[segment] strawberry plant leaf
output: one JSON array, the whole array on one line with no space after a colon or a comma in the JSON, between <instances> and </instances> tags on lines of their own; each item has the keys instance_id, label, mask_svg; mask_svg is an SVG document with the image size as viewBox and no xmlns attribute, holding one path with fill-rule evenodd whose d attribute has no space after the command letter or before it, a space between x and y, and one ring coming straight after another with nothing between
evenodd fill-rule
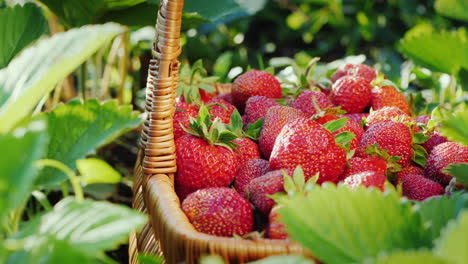
<instances>
[{"instance_id":1,"label":"strawberry plant leaf","mask_svg":"<svg viewBox=\"0 0 468 264\"><path fill-rule=\"evenodd\" d=\"M414 144L412 145L413 151L412 161L421 166L421 167L425 167L427 159L428 154L424 147L418 144Z\"/></svg>"},{"instance_id":2,"label":"strawberry plant leaf","mask_svg":"<svg viewBox=\"0 0 468 264\"><path fill-rule=\"evenodd\" d=\"M429 138L429 137L425 135L421 132L418 132L413 134L412 143L417 144L421 144L428 140Z\"/></svg>"},{"instance_id":3,"label":"strawberry plant leaf","mask_svg":"<svg viewBox=\"0 0 468 264\"><path fill-rule=\"evenodd\" d=\"M456 218L462 211L468 209L468 194L455 194L450 197L442 197L428 200L423 202L419 202L417 207L417 211L421 216L424 222L428 225L429 229L429 233L431 237L431 240L438 238L441 234L442 229L446 226L449 221Z\"/></svg>"},{"instance_id":4,"label":"strawberry plant leaf","mask_svg":"<svg viewBox=\"0 0 468 264\"><path fill-rule=\"evenodd\" d=\"M78 100L73 100L65 104L59 105L51 112L42 114L48 121L48 131L51 138L46 158L57 160L63 163L74 170L76 168L75 161L84 158L88 155L94 153L95 149L107 143L126 131L139 125L143 120L136 111L132 111L132 106L118 106L116 101L114 100L101 103L93 99L83 103ZM48 186L58 184L65 180L66 176L64 173L53 168L44 168L41 172L36 184L40 186Z\"/></svg>"},{"instance_id":5,"label":"strawberry plant leaf","mask_svg":"<svg viewBox=\"0 0 468 264\"><path fill-rule=\"evenodd\" d=\"M255 122L247 125L245 133L247 136L253 140L257 141L259 137L261 130L263 126L264 119L262 117Z\"/></svg>"},{"instance_id":6,"label":"strawberry plant leaf","mask_svg":"<svg viewBox=\"0 0 468 264\"><path fill-rule=\"evenodd\" d=\"M312 264L316 263L316 262L301 255L281 255L277 256L272 256L261 259L253 262L249 262L249 264ZM201 263L204 264L206 263Z\"/></svg>"},{"instance_id":7,"label":"strawberry plant leaf","mask_svg":"<svg viewBox=\"0 0 468 264\"><path fill-rule=\"evenodd\" d=\"M424 250L419 251L407 251L397 252L381 258L375 264L400 264L404 263L419 264L450 264L445 260L437 256L430 251Z\"/></svg>"},{"instance_id":8,"label":"strawberry plant leaf","mask_svg":"<svg viewBox=\"0 0 468 264\"><path fill-rule=\"evenodd\" d=\"M468 210L463 210L460 214L457 219L449 223L446 228L442 233L441 237L436 241L436 246L434 250L437 254L445 259L450 263L457 264L464 264L468 259L468 236L466 235L468 232Z\"/></svg>"},{"instance_id":9,"label":"strawberry plant leaf","mask_svg":"<svg viewBox=\"0 0 468 264\"><path fill-rule=\"evenodd\" d=\"M468 164L466 163L461 163L459 164L452 164L447 167L442 171L456 178L458 183L468 184Z\"/></svg>"},{"instance_id":10,"label":"strawberry plant leaf","mask_svg":"<svg viewBox=\"0 0 468 264\"><path fill-rule=\"evenodd\" d=\"M448 138L448 140L458 142L468 147L468 130L465 128L468 127L468 108L466 104L458 109L453 115L448 115L443 117L440 123L442 125L439 129L442 135Z\"/></svg>"},{"instance_id":11,"label":"strawberry plant leaf","mask_svg":"<svg viewBox=\"0 0 468 264\"><path fill-rule=\"evenodd\" d=\"M122 32L122 27L115 24L106 24L104 25L88 26L70 30L66 32L56 34L50 38L40 40L32 46L27 48L18 56L5 68L0 71L0 132L5 132L10 130L20 121L27 116L41 99L51 91L52 91L57 83L68 75L106 43L117 35Z\"/></svg>"},{"instance_id":12,"label":"strawberry plant leaf","mask_svg":"<svg viewBox=\"0 0 468 264\"><path fill-rule=\"evenodd\" d=\"M335 136L335 140L337 144L345 144L349 142L353 139L355 138L355 134L351 132L347 131L345 131L340 133Z\"/></svg>"},{"instance_id":13,"label":"strawberry plant leaf","mask_svg":"<svg viewBox=\"0 0 468 264\"><path fill-rule=\"evenodd\" d=\"M361 187L354 190L344 187L337 187L332 184L325 184L311 192L304 198L297 197L284 201L284 207L279 210L287 231L292 239L302 244L316 257L324 263L363 263L366 258L374 258L384 251L390 253L399 249L412 249L429 246L431 242L424 233L425 229L420 217L414 212L409 203L402 203L397 192L389 189L385 194L378 190Z\"/></svg>"},{"instance_id":14,"label":"strawberry plant leaf","mask_svg":"<svg viewBox=\"0 0 468 264\"><path fill-rule=\"evenodd\" d=\"M126 207L105 202L98 202L87 200L80 202L76 201L72 198L66 198L55 205L53 210L28 222L20 232L13 235L6 242L20 247L10 254L9 259L18 259L27 260L20 263L34 263L39 259L56 258L61 261L56 263L76 263L75 256L79 256L88 263L102 263L96 261L102 258L104 251L114 249L121 243L126 241L129 233L139 227L147 221L145 216ZM75 249L72 255L66 254L70 248Z\"/></svg>"},{"instance_id":15,"label":"strawberry plant leaf","mask_svg":"<svg viewBox=\"0 0 468 264\"><path fill-rule=\"evenodd\" d=\"M0 39L0 69L6 67L16 54L17 54L25 47L41 36L42 34L46 33L48 27L47 22L38 6L30 3L28 3L22 6L18 5L11 8L0 9L0 34L3 36Z\"/></svg>"},{"instance_id":16,"label":"strawberry plant leaf","mask_svg":"<svg viewBox=\"0 0 468 264\"><path fill-rule=\"evenodd\" d=\"M35 161L42 158L45 154L48 141L46 123L42 119L29 124L28 127L19 127L10 133L0 134L0 145L5 152L0 157L0 220L8 213L10 209L16 208L20 203L24 201L32 188L32 185L38 174L39 170L34 164Z\"/></svg>"},{"instance_id":17,"label":"strawberry plant leaf","mask_svg":"<svg viewBox=\"0 0 468 264\"><path fill-rule=\"evenodd\" d=\"M120 182L122 177L118 171L117 171L106 162L102 160L95 158L90 158L86 159L77 160L76 163L77 168L81 176L82 182L86 184L105 183L116 183Z\"/></svg>"},{"instance_id":18,"label":"strawberry plant leaf","mask_svg":"<svg viewBox=\"0 0 468 264\"><path fill-rule=\"evenodd\" d=\"M436 11L441 14L448 17L461 20L468 21L468 2L463 0L436 0L434 6Z\"/></svg>"},{"instance_id":19,"label":"strawberry plant leaf","mask_svg":"<svg viewBox=\"0 0 468 264\"><path fill-rule=\"evenodd\" d=\"M326 129L331 133L332 133L344 127L349 119L350 118L341 118L337 120L333 120L326 123L322 126Z\"/></svg>"},{"instance_id":20,"label":"strawberry plant leaf","mask_svg":"<svg viewBox=\"0 0 468 264\"><path fill-rule=\"evenodd\" d=\"M230 119L229 129L233 132L237 134L239 137L243 135L244 134L243 127L243 123L242 118L240 114L236 108L232 113Z\"/></svg>"}]
</instances>

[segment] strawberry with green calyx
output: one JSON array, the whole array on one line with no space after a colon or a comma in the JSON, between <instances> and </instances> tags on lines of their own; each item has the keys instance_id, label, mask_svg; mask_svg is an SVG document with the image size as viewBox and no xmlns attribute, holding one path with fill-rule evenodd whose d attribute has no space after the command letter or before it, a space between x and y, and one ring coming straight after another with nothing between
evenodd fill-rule
<instances>
[{"instance_id":1,"label":"strawberry with green calyx","mask_svg":"<svg viewBox=\"0 0 468 264\"><path fill-rule=\"evenodd\" d=\"M237 137L231 132L225 129L225 125L221 123L219 119L215 119L212 123L207 107L202 106L196 119L191 118L190 129L184 128L189 135L184 135L175 141L178 170L175 181L179 194L187 194L202 188L213 187L227 186L233 181L238 164L238 155L235 150L238 145L232 141Z\"/></svg>"},{"instance_id":2,"label":"strawberry with green calyx","mask_svg":"<svg viewBox=\"0 0 468 264\"><path fill-rule=\"evenodd\" d=\"M333 134L338 143L343 144L343 145L348 153L350 149L351 150L355 150L357 147L365 131L359 124L352 120L348 118L342 118L336 117L336 119L327 122L322 126Z\"/></svg>"},{"instance_id":3,"label":"strawberry with green calyx","mask_svg":"<svg viewBox=\"0 0 468 264\"><path fill-rule=\"evenodd\" d=\"M264 118L269 108L280 105L278 102L272 99L265 96L251 96L246 102L245 112L244 117L245 115L247 124L255 123L257 121L261 118Z\"/></svg>"},{"instance_id":4,"label":"strawberry with green calyx","mask_svg":"<svg viewBox=\"0 0 468 264\"><path fill-rule=\"evenodd\" d=\"M223 187L212 187L199 190L189 195L182 203L181 207L189 220L197 231L212 235L230 237L235 235L242 236L251 232L253 228L253 211L251 206L245 198L231 188Z\"/></svg>"},{"instance_id":5,"label":"strawberry with green calyx","mask_svg":"<svg viewBox=\"0 0 468 264\"><path fill-rule=\"evenodd\" d=\"M235 106L228 102L220 98L214 98L209 100L205 105L209 108L209 112L212 116L212 120L213 120L218 117L224 124L229 124L232 113L236 110Z\"/></svg>"},{"instance_id":6,"label":"strawberry with green calyx","mask_svg":"<svg viewBox=\"0 0 468 264\"><path fill-rule=\"evenodd\" d=\"M177 91L178 96L180 96L181 100L190 104L199 105L207 102L214 96L215 92L213 85L217 82L218 76L206 77L207 73L203 66L202 60L198 60L190 67L189 65L183 64L179 73L180 78Z\"/></svg>"},{"instance_id":7,"label":"strawberry with green calyx","mask_svg":"<svg viewBox=\"0 0 468 264\"><path fill-rule=\"evenodd\" d=\"M347 117L353 120L357 123L360 124L361 127L365 127L365 119L368 117L369 113L355 113L351 114L343 114L338 117Z\"/></svg>"},{"instance_id":8,"label":"strawberry with green calyx","mask_svg":"<svg viewBox=\"0 0 468 264\"><path fill-rule=\"evenodd\" d=\"M427 160L425 169L424 170L424 175L428 178L441 184L445 186L449 184L453 177L446 172L449 166L453 164L461 164L468 163L468 147L456 142L446 142L436 146L432 151Z\"/></svg>"},{"instance_id":9,"label":"strawberry with green calyx","mask_svg":"<svg viewBox=\"0 0 468 264\"><path fill-rule=\"evenodd\" d=\"M285 125L276 139L270 159L270 165L272 169L294 169L300 165L304 171L306 180L318 173L320 174L318 182L320 184L326 181L336 182L339 176L344 170L346 163L346 153L344 149L336 143L335 138L329 131L313 120L305 118L298 118L291 121Z\"/></svg>"},{"instance_id":10,"label":"strawberry with green calyx","mask_svg":"<svg viewBox=\"0 0 468 264\"><path fill-rule=\"evenodd\" d=\"M360 186L365 186L366 188L375 187L381 190L382 191L384 191L384 187L385 183L387 180L387 178L384 173L383 173L379 171L363 171L365 172L360 172L349 176L343 181L343 185L348 187L352 189L356 189Z\"/></svg>"},{"instance_id":11,"label":"strawberry with green calyx","mask_svg":"<svg viewBox=\"0 0 468 264\"><path fill-rule=\"evenodd\" d=\"M311 91L302 91L297 97L290 105L291 107L299 109L308 114L312 116L318 113L323 109L334 107L333 103L328 97L328 96L321 92Z\"/></svg>"},{"instance_id":12,"label":"strawberry with green calyx","mask_svg":"<svg viewBox=\"0 0 468 264\"><path fill-rule=\"evenodd\" d=\"M365 79L360 77L350 76L344 76L334 83L333 82L331 96L335 105L343 107L341 108L349 113L359 113L363 111L369 104L371 99L371 91L372 87L369 82Z\"/></svg>"},{"instance_id":13,"label":"strawberry with green calyx","mask_svg":"<svg viewBox=\"0 0 468 264\"><path fill-rule=\"evenodd\" d=\"M188 127L190 124L190 118L196 118L196 117L198 113L198 106L192 105L185 102L179 101L180 102L176 102L175 106L176 110L173 117L174 139L175 140L184 135L187 134L184 130L183 127Z\"/></svg>"},{"instance_id":14,"label":"strawberry with green calyx","mask_svg":"<svg viewBox=\"0 0 468 264\"><path fill-rule=\"evenodd\" d=\"M245 189L252 179L259 177L265 174L270 170L269 163L267 160L259 159L251 159L246 162L238 167L234 181L234 187L241 195L245 196Z\"/></svg>"},{"instance_id":15,"label":"strawberry with green calyx","mask_svg":"<svg viewBox=\"0 0 468 264\"><path fill-rule=\"evenodd\" d=\"M440 195L444 195L445 191L444 187L440 184L429 179L419 174L411 173L403 176L399 181L401 183L403 195L412 200L422 201L430 197Z\"/></svg>"},{"instance_id":16,"label":"strawberry with green calyx","mask_svg":"<svg viewBox=\"0 0 468 264\"><path fill-rule=\"evenodd\" d=\"M395 107L383 107L383 108L373 111L372 110L366 119L366 126L369 127L380 122L389 121L396 121L404 123L413 128L413 131L417 132L417 129L416 124L413 118L408 115L400 109Z\"/></svg>"}]
</instances>

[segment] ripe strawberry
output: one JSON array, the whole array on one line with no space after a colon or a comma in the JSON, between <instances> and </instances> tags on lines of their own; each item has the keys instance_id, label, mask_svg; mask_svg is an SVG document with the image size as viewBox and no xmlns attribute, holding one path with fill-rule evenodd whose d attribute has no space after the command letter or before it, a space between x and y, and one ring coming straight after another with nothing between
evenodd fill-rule
<instances>
[{"instance_id":1,"label":"ripe strawberry","mask_svg":"<svg viewBox=\"0 0 468 264\"><path fill-rule=\"evenodd\" d=\"M214 97L215 98L217 98L222 99L231 104L232 104L232 94L231 92L227 92L227 93L220 94Z\"/></svg>"},{"instance_id":2,"label":"ripe strawberry","mask_svg":"<svg viewBox=\"0 0 468 264\"><path fill-rule=\"evenodd\" d=\"M317 107L321 110L332 107L334 107L334 105L330 99L322 92L310 91L302 91L297 97L290 105L291 107L299 109L311 116L317 114L319 111ZM315 101L316 104L314 104L314 99Z\"/></svg>"},{"instance_id":3,"label":"ripe strawberry","mask_svg":"<svg viewBox=\"0 0 468 264\"><path fill-rule=\"evenodd\" d=\"M253 227L253 211L251 206L247 200L235 191L226 187L213 187L196 191L188 196L182 203L182 209L187 216L189 220L197 231L212 235L230 237L234 235L242 236L252 231Z\"/></svg>"},{"instance_id":4,"label":"ripe strawberry","mask_svg":"<svg viewBox=\"0 0 468 264\"><path fill-rule=\"evenodd\" d=\"M348 165L345 169L344 173L339 177L339 181L341 181L354 174L355 174L367 171L371 171L380 172L385 174L387 170L387 163L384 159L377 157L368 157L366 158L354 157L348 160Z\"/></svg>"},{"instance_id":5,"label":"ripe strawberry","mask_svg":"<svg viewBox=\"0 0 468 264\"><path fill-rule=\"evenodd\" d=\"M270 212L275 203L273 199L267 196L280 192L285 192L283 184L283 170L274 170L269 172L268 172L262 176L252 179L246 187L246 194L249 198L250 202L262 213L265 215L269 215ZM291 174L291 171L286 170L286 173Z\"/></svg>"},{"instance_id":6,"label":"ripe strawberry","mask_svg":"<svg viewBox=\"0 0 468 264\"><path fill-rule=\"evenodd\" d=\"M376 171L366 171L355 174L353 174L347 177L343 182L345 186L347 186L352 189L355 189L359 186L365 186L366 188L373 187L371 186L376 187L382 191L384 190L384 185L387 179L387 178L384 173Z\"/></svg>"},{"instance_id":7,"label":"ripe strawberry","mask_svg":"<svg viewBox=\"0 0 468 264\"><path fill-rule=\"evenodd\" d=\"M352 114L344 114L339 116L342 117L347 117L355 121L356 123L361 124L361 123L363 119L368 117L369 113L356 113Z\"/></svg>"},{"instance_id":8,"label":"ripe strawberry","mask_svg":"<svg viewBox=\"0 0 468 264\"><path fill-rule=\"evenodd\" d=\"M319 173L318 184L329 181L335 182L343 171L346 164L346 154L343 148L336 144L334 136L315 121L304 118L298 118L286 124L281 131L276 140L270 159L270 163L271 169L288 169L292 170L299 166L303 169L306 180Z\"/></svg>"},{"instance_id":9,"label":"ripe strawberry","mask_svg":"<svg viewBox=\"0 0 468 264\"><path fill-rule=\"evenodd\" d=\"M173 120L174 134L174 140L176 140L187 133L183 130L182 126L187 127L189 127L190 123L190 117L196 118L198 111L198 107L194 105L179 101L175 105L176 110L174 114Z\"/></svg>"},{"instance_id":10,"label":"ripe strawberry","mask_svg":"<svg viewBox=\"0 0 468 264\"><path fill-rule=\"evenodd\" d=\"M369 66L364 64L346 64L345 66L337 70L331 77L331 81L334 83L342 77L347 76L356 76L361 77L367 80L369 83L373 81L376 77L376 70Z\"/></svg>"},{"instance_id":11,"label":"ripe strawberry","mask_svg":"<svg viewBox=\"0 0 468 264\"><path fill-rule=\"evenodd\" d=\"M412 173L406 175L401 178L403 195L412 200L416 200L421 201L426 199L432 196L444 194L445 191L443 186L419 174Z\"/></svg>"},{"instance_id":12,"label":"ripe strawberry","mask_svg":"<svg viewBox=\"0 0 468 264\"><path fill-rule=\"evenodd\" d=\"M258 159L261 157L259 149L257 144L252 140L248 138L244 137L240 137L238 138L233 140L234 143L238 144L237 149L239 161L239 166L252 159Z\"/></svg>"},{"instance_id":13,"label":"ripe strawberry","mask_svg":"<svg viewBox=\"0 0 468 264\"><path fill-rule=\"evenodd\" d=\"M410 107L408 103L405 99L403 94L398 91L395 87L391 86L375 86L371 91L371 105L372 109L376 110L380 109L384 107L395 107L401 110L406 114L411 115L410 111Z\"/></svg>"},{"instance_id":14,"label":"ripe strawberry","mask_svg":"<svg viewBox=\"0 0 468 264\"><path fill-rule=\"evenodd\" d=\"M363 111L367 106L370 102L371 98L371 91L372 87L369 82L365 79L360 77L350 76L345 76L336 81L332 86L332 92L331 96L335 104L342 107L342 109L350 113L359 113Z\"/></svg>"},{"instance_id":15,"label":"ripe strawberry","mask_svg":"<svg viewBox=\"0 0 468 264\"><path fill-rule=\"evenodd\" d=\"M434 147L440 144L447 142L448 140L447 138L441 135L439 131L434 131L425 142L421 144L427 152L429 154L431 153Z\"/></svg>"},{"instance_id":16,"label":"ripe strawberry","mask_svg":"<svg viewBox=\"0 0 468 264\"><path fill-rule=\"evenodd\" d=\"M257 95L261 95L265 96L269 98L276 98L278 99L282 97L282 90L279 82L274 76L269 73L264 71L255 70L251 70L236 78L233 84L232 89L232 98L234 104L242 114L244 112L245 104L249 97Z\"/></svg>"},{"instance_id":17,"label":"ripe strawberry","mask_svg":"<svg viewBox=\"0 0 468 264\"><path fill-rule=\"evenodd\" d=\"M365 150L370 146L372 146L377 143L380 151L386 150L390 156L399 156L400 160L396 162L404 167L408 165L413 154L412 145L412 135L408 127L403 123L392 121L386 121L375 124L367 129L356 151L356 157L369 157Z\"/></svg>"},{"instance_id":18,"label":"ripe strawberry","mask_svg":"<svg viewBox=\"0 0 468 264\"><path fill-rule=\"evenodd\" d=\"M424 171L424 169L413 165L409 165L401 170L402 171L397 172L396 175L395 185L401 183L401 179L407 175L412 174L416 174L423 175Z\"/></svg>"},{"instance_id":19,"label":"ripe strawberry","mask_svg":"<svg viewBox=\"0 0 468 264\"><path fill-rule=\"evenodd\" d=\"M217 117L221 119L221 121L225 124L229 124L230 120L230 118L234 110L236 109L235 106L220 98L214 98L207 102L207 107L208 105L210 109L209 112L212 116L212 121Z\"/></svg>"},{"instance_id":20,"label":"ripe strawberry","mask_svg":"<svg viewBox=\"0 0 468 264\"><path fill-rule=\"evenodd\" d=\"M409 123L415 123L412 117L411 117L404 113L401 109L394 107L384 107L370 113L366 120L366 127L370 127L375 124L385 121L389 121L393 120L394 121L398 120L399 121Z\"/></svg>"},{"instance_id":21,"label":"ripe strawberry","mask_svg":"<svg viewBox=\"0 0 468 264\"><path fill-rule=\"evenodd\" d=\"M278 212L278 210L283 206L279 205L278 205L273 207L268 217L268 226L266 230L266 236L271 239L288 239L289 237L287 233L286 234L285 226L280 220L280 216Z\"/></svg>"},{"instance_id":22,"label":"ripe strawberry","mask_svg":"<svg viewBox=\"0 0 468 264\"><path fill-rule=\"evenodd\" d=\"M246 120L247 123L255 123L258 119L263 118L266 114L268 109L274 106L279 106L280 104L272 99L265 96L251 96L246 102L245 112Z\"/></svg>"},{"instance_id":23,"label":"ripe strawberry","mask_svg":"<svg viewBox=\"0 0 468 264\"><path fill-rule=\"evenodd\" d=\"M245 195L245 189L252 179L259 177L267 173L270 169L268 161L261 159L252 159L239 166L235 177L234 184L235 189L243 196Z\"/></svg>"},{"instance_id":24,"label":"ripe strawberry","mask_svg":"<svg viewBox=\"0 0 468 264\"><path fill-rule=\"evenodd\" d=\"M259 146L262 153L267 159L269 158L274 144L277 137L284 125L288 122L295 119L302 117L306 118L308 115L300 110L291 107L285 106L275 106L270 108L264 118L263 128L260 133L259 142Z\"/></svg>"},{"instance_id":25,"label":"ripe strawberry","mask_svg":"<svg viewBox=\"0 0 468 264\"><path fill-rule=\"evenodd\" d=\"M333 136L337 136L339 134L343 132L350 132L354 134L355 136L350 142L350 144L349 149L352 150L356 149L365 131L364 130L359 124L354 121L350 119L349 119L343 127L333 132L332 133ZM330 121L337 120L340 118L337 116L330 115L326 115L316 121L320 124L325 124Z\"/></svg>"},{"instance_id":26,"label":"ripe strawberry","mask_svg":"<svg viewBox=\"0 0 468 264\"><path fill-rule=\"evenodd\" d=\"M451 164L468 163L468 147L455 142L445 142L434 147L427 161L424 173L426 177L434 181L438 182L444 186L448 185L452 178L453 177L443 172L444 168Z\"/></svg>"}]
</instances>

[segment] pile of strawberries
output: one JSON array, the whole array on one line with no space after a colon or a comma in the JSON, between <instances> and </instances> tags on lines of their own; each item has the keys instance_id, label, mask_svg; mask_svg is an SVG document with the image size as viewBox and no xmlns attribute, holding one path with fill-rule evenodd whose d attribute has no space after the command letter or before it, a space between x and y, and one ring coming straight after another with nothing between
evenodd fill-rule
<instances>
[{"instance_id":1,"label":"pile of strawberries","mask_svg":"<svg viewBox=\"0 0 468 264\"><path fill-rule=\"evenodd\" d=\"M452 178L443 171L448 165L468 162L468 147L448 140L439 134L435 125L431 125L430 116L424 115L412 118L409 105L403 96L382 74L365 64L348 64L336 71L331 77L331 86L305 89L295 96L283 98L281 85L277 79L268 72L251 70L234 79L231 94L213 95L201 90L202 104L189 104L187 98L178 98L174 120L176 153L178 172L175 178L175 189L182 202L182 209L198 231L219 236L245 235L255 231L265 231L265 238L286 239L287 235L278 217L275 201L270 196L276 193L285 193L285 176L303 172L300 177L306 182L312 179L319 185L327 181L352 188L359 186L373 187L383 191L390 184L401 187L403 195L412 200L422 200L439 195L443 195Z\"/></svg>"}]
</instances>

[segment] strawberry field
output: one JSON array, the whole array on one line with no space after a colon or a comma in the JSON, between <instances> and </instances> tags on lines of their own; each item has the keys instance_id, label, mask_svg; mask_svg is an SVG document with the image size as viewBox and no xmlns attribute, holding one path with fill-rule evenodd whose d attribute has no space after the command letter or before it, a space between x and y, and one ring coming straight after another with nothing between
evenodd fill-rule
<instances>
[{"instance_id":1,"label":"strawberry field","mask_svg":"<svg viewBox=\"0 0 468 264\"><path fill-rule=\"evenodd\" d=\"M180 4L184 1L132 0L0 0L0 263L331 263L421 263L468 264L468 1L459 0L409 1L219 0L185 1L181 15L182 26L168 19L176 12L166 10L171 3ZM175 29L169 34L164 27L166 20Z\"/></svg>"}]
</instances>

